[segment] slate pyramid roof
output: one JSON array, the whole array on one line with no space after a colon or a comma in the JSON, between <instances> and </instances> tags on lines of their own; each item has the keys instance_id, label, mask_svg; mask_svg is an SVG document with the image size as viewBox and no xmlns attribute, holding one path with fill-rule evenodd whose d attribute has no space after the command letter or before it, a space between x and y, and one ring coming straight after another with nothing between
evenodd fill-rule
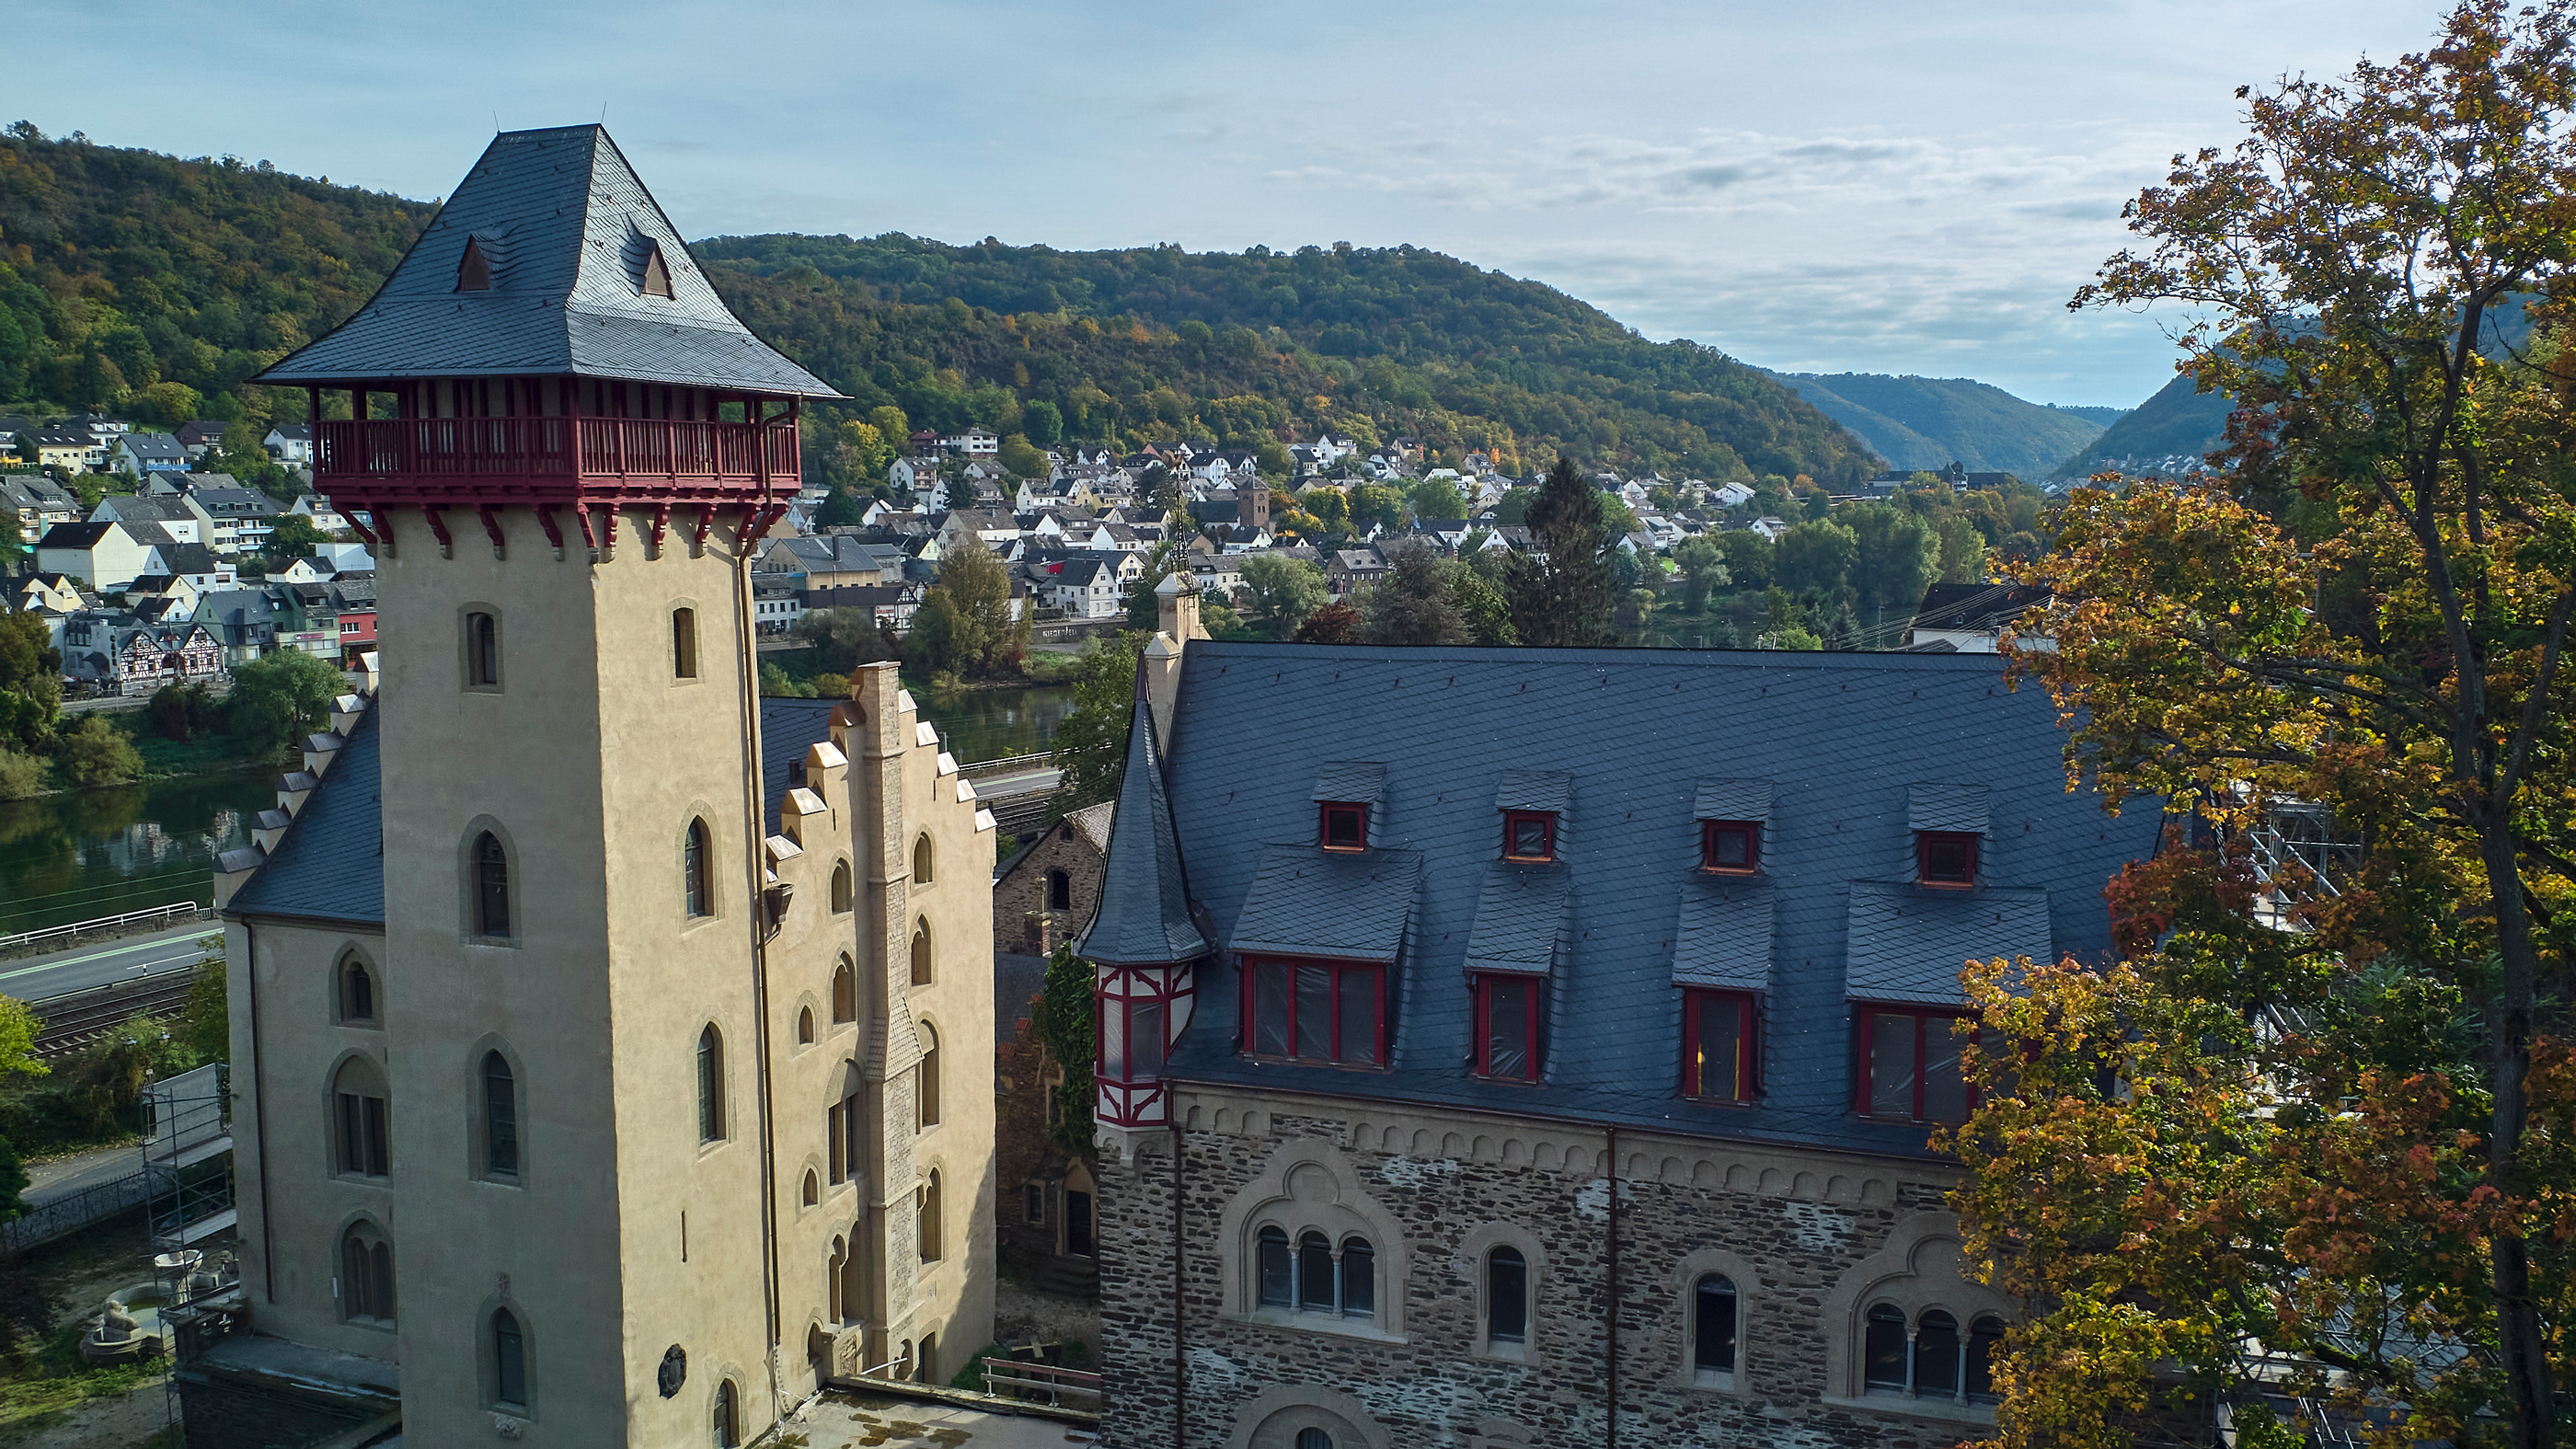
<instances>
[{"instance_id":1,"label":"slate pyramid roof","mask_svg":"<svg viewBox=\"0 0 2576 1449\"><path fill-rule=\"evenodd\" d=\"M257 382L327 385L412 377L570 374L745 391L772 396L837 397L835 390L752 335L728 309L689 254L685 242L601 126L585 126L500 133L368 304L341 326L258 375ZM489 289L459 291L460 267L470 240L489 268ZM671 286L668 299L644 291L646 267L657 249Z\"/></svg>"},{"instance_id":2,"label":"slate pyramid roof","mask_svg":"<svg viewBox=\"0 0 2576 1449\"><path fill-rule=\"evenodd\" d=\"M1126 767L1113 819L1098 910L1075 950L1082 958L1111 965L1140 965L1182 962L1206 955L1211 949L1192 920L1175 826L1156 743L1150 706L1141 700L1135 704Z\"/></svg>"}]
</instances>

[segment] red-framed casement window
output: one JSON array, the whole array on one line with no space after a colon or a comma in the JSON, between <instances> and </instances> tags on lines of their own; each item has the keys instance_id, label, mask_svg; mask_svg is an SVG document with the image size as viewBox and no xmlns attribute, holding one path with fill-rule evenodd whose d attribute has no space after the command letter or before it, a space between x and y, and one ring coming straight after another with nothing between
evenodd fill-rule
<instances>
[{"instance_id":1,"label":"red-framed casement window","mask_svg":"<svg viewBox=\"0 0 2576 1449\"><path fill-rule=\"evenodd\" d=\"M1474 978L1477 1042L1476 1075L1497 1081L1537 1082L1541 1069L1541 1032L1544 978L1508 973L1482 973Z\"/></svg>"},{"instance_id":2,"label":"red-framed casement window","mask_svg":"<svg viewBox=\"0 0 2576 1449\"><path fill-rule=\"evenodd\" d=\"M1367 847L1367 808L1365 804L1342 802L1322 802L1319 811L1319 841L1323 848L1330 850L1360 851Z\"/></svg>"},{"instance_id":3,"label":"red-framed casement window","mask_svg":"<svg viewBox=\"0 0 2576 1449\"><path fill-rule=\"evenodd\" d=\"M1964 1074L1962 1050L1979 1037L1974 1016L1939 1008L1863 1005L1856 1007L1857 1108L1860 1115L1881 1120L1954 1124L1964 1122L1976 1103L1975 1087Z\"/></svg>"},{"instance_id":4,"label":"red-framed casement window","mask_svg":"<svg viewBox=\"0 0 2576 1449\"><path fill-rule=\"evenodd\" d=\"M1711 1102L1750 1103L1757 1097L1759 1015L1756 998L1747 993L1693 989L1685 991L1683 1025L1683 1095Z\"/></svg>"},{"instance_id":5,"label":"red-framed casement window","mask_svg":"<svg viewBox=\"0 0 2576 1449\"><path fill-rule=\"evenodd\" d=\"M1251 1056L1378 1068L1386 1062L1385 967L1381 964L1249 958L1243 963L1246 978L1244 1040Z\"/></svg>"},{"instance_id":6,"label":"red-framed casement window","mask_svg":"<svg viewBox=\"0 0 2576 1449\"><path fill-rule=\"evenodd\" d=\"M1918 882L1925 885L1961 888L1975 886L1979 861L1979 837L1969 833L1918 831Z\"/></svg>"},{"instance_id":7,"label":"red-framed casement window","mask_svg":"<svg viewBox=\"0 0 2576 1449\"><path fill-rule=\"evenodd\" d=\"M1729 873L1753 873L1760 869L1761 825L1756 821L1702 821L1702 868L1709 871Z\"/></svg>"},{"instance_id":8,"label":"red-framed casement window","mask_svg":"<svg viewBox=\"0 0 2576 1449\"><path fill-rule=\"evenodd\" d=\"M1508 811L1504 813L1503 855L1506 860L1540 862L1553 860L1556 817L1553 812L1533 811Z\"/></svg>"}]
</instances>

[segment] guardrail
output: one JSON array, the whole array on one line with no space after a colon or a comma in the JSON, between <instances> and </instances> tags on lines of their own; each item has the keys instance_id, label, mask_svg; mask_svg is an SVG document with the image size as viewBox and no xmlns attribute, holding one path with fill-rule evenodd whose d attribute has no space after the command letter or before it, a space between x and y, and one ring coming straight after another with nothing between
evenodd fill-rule
<instances>
[{"instance_id":1,"label":"guardrail","mask_svg":"<svg viewBox=\"0 0 2576 1449\"><path fill-rule=\"evenodd\" d=\"M1052 754L1044 752L1038 752L1001 757L960 766L960 773L971 779L1047 768L1052 765Z\"/></svg>"},{"instance_id":2,"label":"guardrail","mask_svg":"<svg viewBox=\"0 0 2576 1449\"><path fill-rule=\"evenodd\" d=\"M142 1206L151 1197L154 1174L147 1168L139 1168L134 1173L30 1209L17 1218L0 1223L0 1247L12 1252L21 1252L115 1214Z\"/></svg>"},{"instance_id":3,"label":"guardrail","mask_svg":"<svg viewBox=\"0 0 2576 1449\"><path fill-rule=\"evenodd\" d=\"M981 1361L986 1394L1065 1407L1062 1396L1071 1395L1088 1400L1089 1408L1101 1407L1103 1378L1099 1373L1065 1369L1036 1362L987 1358Z\"/></svg>"},{"instance_id":4,"label":"guardrail","mask_svg":"<svg viewBox=\"0 0 2576 1449\"><path fill-rule=\"evenodd\" d=\"M67 942L85 933L106 929L117 929L143 922L165 924L178 919L188 919L212 909L210 904L191 900L73 924L0 936L0 951L8 951L41 941L60 938Z\"/></svg>"}]
</instances>

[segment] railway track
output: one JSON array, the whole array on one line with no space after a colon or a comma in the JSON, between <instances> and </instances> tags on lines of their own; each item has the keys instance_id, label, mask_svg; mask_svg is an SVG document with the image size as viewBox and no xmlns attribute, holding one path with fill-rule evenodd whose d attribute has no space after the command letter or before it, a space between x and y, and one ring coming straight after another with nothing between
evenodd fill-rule
<instances>
[{"instance_id":1,"label":"railway track","mask_svg":"<svg viewBox=\"0 0 2576 1449\"><path fill-rule=\"evenodd\" d=\"M59 1058L110 1034L137 1015L163 1015L185 1004L191 988L194 968L179 968L91 989L28 1002L28 1010L42 1023L31 1051L39 1059Z\"/></svg>"}]
</instances>

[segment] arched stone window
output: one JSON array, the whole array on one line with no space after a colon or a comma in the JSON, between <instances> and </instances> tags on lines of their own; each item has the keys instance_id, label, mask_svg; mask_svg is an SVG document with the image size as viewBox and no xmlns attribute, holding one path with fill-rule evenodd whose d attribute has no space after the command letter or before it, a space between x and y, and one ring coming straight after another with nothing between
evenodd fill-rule
<instances>
[{"instance_id":1,"label":"arched stone window","mask_svg":"<svg viewBox=\"0 0 2576 1449\"><path fill-rule=\"evenodd\" d=\"M1296 1266L1286 1230L1273 1224L1261 1228L1257 1236L1257 1302L1264 1307L1290 1308L1294 1307Z\"/></svg>"},{"instance_id":2,"label":"arched stone window","mask_svg":"<svg viewBox=\"0 0 2576 1449\"><path fill-rule=\"evenodd\" d=\"M922 1044L922 1055L916 1067L916 1089L917 1131L939 1125L941 1118L941 1078L939 1056L939 1039L935 1026L925 1021L917 1024Z\"/></svg>"},{"instance_id":3,"label":"arched stone window","mask_svg":"<svg viewBox=\"0 0 2576 1449\"><path fill-rule=\"evenodd\" d=\"M802 1044L812 1044L816 1039L816 1025L813 1011L810 1006L800 1006L797 1018L797 1043Z\"/></svg>"},{"instance_id":4,"label":"arched stone window","mask_svg":"<svg viewBox=\"0 0 2576 1449\"><path fill-rule=\"evenodd\" d=\"M687 827L683 857L685 908L688 917L701 918L712 914L712 852L708 829L703 820L693 818Z\"/></svg>"},{"instance_id":5,"label":"arched stone window","mask_svg":"<svg viewBox=\"0 0 2576 1449\"><path fill-rule=\"evenodd\" d=\"M1822 1304L1820 1319L1826 1326L1826 1398L1843 1401L1900 1396L1913 1402L1912 1413L1973 1423L1992 1422L1983 1404L1992 1402L1991 1367L2013 1305L1974 1277L1952 1215L1924 1210L1901 1217L1881 1250L1846 1270Z\"/></svg>"},{"instance_id":6,"label":"arched stone window","mask_svg":"<svg viewBox=\"0 0 2576 1449\"><path fill-rule=\"evenodd\" d=\"M939 1261L943 1255L942 1228L941 1173L934 1167L916 1190L917 1232L920 1259L925 1262Z\"/></svg>"},{"instance_id":7,"label":"arched stone window","mask_svg":"<svg viewBox=\"0 0 2576 1449\"><path fill-rule=\"evenodd\" d=\"M714 1399L712 1418L713 1441L717 1449L737 1449L741 1443L737 1389L733 1381L728 1377L719 1383Z\"/></svg>"},{"instance_id":8,"label":"arched stone window","mask_svg":"<svg viewBox=\"0 0 2576 1449\"><path fill-rule=\"evenodd\" d=\"M917 837L912 854L912 883L917 886L928 885L934 882L934 851L930 836L925 832Z\"/></svg>"},{"instance_id":9,"label":"arched stone window","mask_svg":"<svg viewBox=\"0 0 2576 1449\"><path fill-rule=\"evenodd\" d=\"M835 913L849 913L853 908L853 877L851 865L847 860L839 860L835 865L830 883L830 910Z\"/></svg>"},{"instance_id":10,"label":"arched stone window","mask_svg":"<svg viewBox=\"0 0 2576 1449\"><path fill-rule=\"evenodd\" d=\"M1692 1299L1692 1364L1699 1372L1732 1374L1736 1369L1739 1327L1738 1298L1734 1282L1723 1274L1702 1274L1694 1284Z\"/></svg>"},{"instance_id":11,"label":"arched stone window","mask_svg":"<svg viewBox=\"0 0 2576 1449\"><path fill-rule=\"evenodd\" d=\"M471 851L472 887L472 918L474 934L488 939L505 940L514 936L509 856L496 834L486 830L477 837Z\"/></svg>"},{"instance_id":12,"label":"arched stone window","mask_svg":"<svg viewBox=\"0 0 2576 1449\"><path fill-rule=\"evenodd\" d=\"M350 1226L341 1237L338 1281L341 1315L345 1321L390 1328L396 1323L396 1304L393 1254L387 1237L373 1222L362 1221Z\"/></svg>"},{"instance_id":13,"label":"arched stone window","mask_svg":"<svg viewBox=\"0 0 2576 1449\"><path fill-rule=\"evenodd\" d=\"M1529 1318L1529 1283L1525 1256L1516 1248L1503 1244L1488 1251L1485 1264L1485 1335L1489 1343L1519 1345L1526 1342Z\"/></svg>"},{"instance_id":14,"label":"arched stone window","mask_svg":"<svg viewBox=\"0 0 2576 1449\"><path fill-rule=\"evenodd\" d=\"M1298 1431L1294 1449L1337 1449L1333 1437L1328 1430L1318 1427L1308 1427Z\"/></svg>"},{"instance_id":15,"label":"arched stone window","mask_svg":"<svg viewBox=\"0 0 2576 1449\"><path fill-rule=\"evenodd\" d=\"M482 1156L485 1176L495 1180L516 1182L521 1172L521 1111L513 1068L499 1050L489 1050L482 1058L479 1072L482 1098Z\"/></svg>"},{"instance_id":16,"label":"arched stone window","mask_svg":"<svg viewBox=\"0 0 2576 1449\"><path fill-rule=\"evenodd\" d=\"M1305 1328L1363 1334L1400 1333L1405 1265L1402 1242L1395 1221L1361 1190L1359 1174L1331 1146L1292 1141L1275 1152L1264 1175L1236 1193L1223 1211L1221 1251L1228 1270L1225 1309L1230 1314Z\"/></svg>"},{"instance_id":17,"label":"arched stone window","mask_svg":"<svg viewBox=\"0 0 2576 1449\"><path fill-rule=\"evenodd\" d=\"M720 1033L714 1024L709 1023L701 1031L696 1052L698 1123L702 1143L712 1143L726 1138L726 1112L723 1047Z\"/></svg>"},{"instance_id":18,"label":"arched stone window","mask_svg":"<svg viewBox=\"0 0 2576 1449\"><path fill-rule=\"evenodd\" d=\"M910 950L910 983L916 986L932 985L934 979L931 938L926 920L917 920Z\"/></svg>"},{"instance_id":19,"label":"arched stone window","mask_svg":"<svg viewBox=\"0 0 2576 1449\"><path fill-rule=\"evenodd\" d=\"M494 1309L490 1319L491 1389L492 1408L524 1412L530 1403L524 1334L520 1320L509 1307Z\"/></svg>"},{"instance_id":20,"label":"arched stone window","mask_svg":"<svg viewBox=\"0 0 2576 1449\"><path fill-rule=\"evenodd\" d=\"M856 986L854 965L848 956L843 955L837 964L831 986L831 1005L832 1021L836 1024L854 1023L857 1018Z\"/></svg>"},{"instance_id":21,"label":"arched stone window","mask_svg":"<svg viewBox=\"0 0 2576 1449\"><path fill-rule=\"evenodd\" d=\"M353 1056L342 1064L333 1079L336 1138L335 1164L341 1176L380 1178L389 1174L389 1129L388 1092L384 1078L369 1059Z\"/></svg>"},{"instance_id":22,"label":"arched stone window","mask_svg":"<svg viewBox=\"0 0 2576 1449\"><path fill-rule=\"evenodd\" d=\"M1881 1303L1872 1306L1866 1316L1863 1356L1863 1378L1865 1387L1874 1391L1904 1392L1910 1387L1906 1316L1903 1309L1893 1304Z\"/></svg>"},{"instance_id":23,"label":"arched stone window","mask_svg":"<svg viewBox=\"0 0 2576 1449\"><path fill-rule=\"evenodd\" d=\"M339 1022L346 1025L371 1027L380 1026L378 995L373 975L362 958L353 952L343 957L337 975L335 996Z\"/></svg>"},{"instance_id":24,"label":"arched stone window","mask_svg":"<svg viewBox=\"0 0 2576 1449\"><path fill-rule=\"evenodd\" d=\"M464 614L460 640L465 688L476 691L497 692L501 686L501 649L497 611L475 607Z\"/></svg>"},{"instance_id":25,"label":"arched stone window","mask_svg":"<svg viewBox=\"0 0 2576 1449\"><path fill-rule=\"evenodd\" d=\"M694 679L698 677L697 631L694 608L677 606L671 613L674 677L678 679Z\"/></svg>"}]
</instances>

